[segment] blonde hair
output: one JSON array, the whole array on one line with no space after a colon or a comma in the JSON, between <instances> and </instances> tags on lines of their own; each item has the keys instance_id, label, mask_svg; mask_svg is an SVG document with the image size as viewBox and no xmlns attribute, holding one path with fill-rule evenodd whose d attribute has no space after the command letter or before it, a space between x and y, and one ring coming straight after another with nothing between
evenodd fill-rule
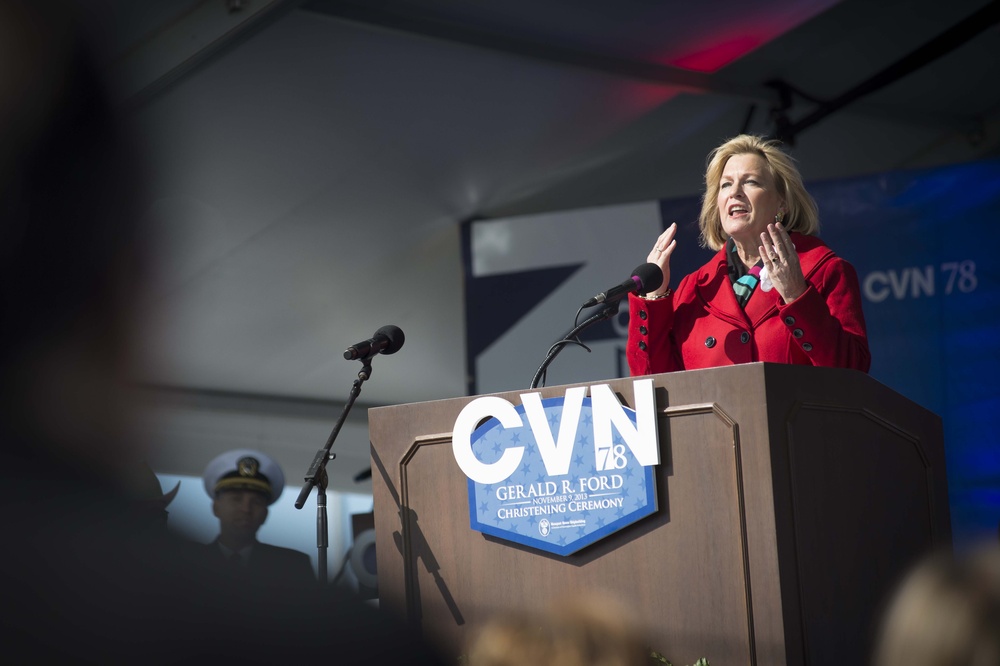
<instances>
[{"instance_id":1,"label":"blonde hair","mask_svg":"<svg viewBox=\"0 0 1000 666\"><path fill-rule=\"evenodd\" d=\"M813 198L806 190L799 172L792 158L780 148L780 142L753 135L743 134L730 139L713 150L708 156L705 177L705 187L699 224L701 232L701 245L716 250L724 245L728 237L723 230L717 201L722 174L729 159L735 155L754 154L763 158L774 181L778 195L784 200L785 215L782 224L786 230L812 235L819 232L818 208Z\"/></svg>"},{"instance_id":2,"label":"blonde hair","mask_svg":"<svg viewBox=\"0 0 1000 666\"><path fill-rule=\"evenodd\" d=\"M618 599L598 594L583 594L560 599L542 612L505 612L492 617L473 634L469 643L465 663L470 666L648 666L650 650L635 618Z\"/></svg>"},{"instance_id":3,"label":"blonde hair","mask_svg":"<svg viewBox=\"0 0 1000 666\"><path fill-rule=\"evenodd\" d=\"M927 558L910 572L896 593L884 618L875 654L875 666L995 666L1000 663L1000 549L991 545L959 558L941 552Z\"/></svg>"}]
</instances>

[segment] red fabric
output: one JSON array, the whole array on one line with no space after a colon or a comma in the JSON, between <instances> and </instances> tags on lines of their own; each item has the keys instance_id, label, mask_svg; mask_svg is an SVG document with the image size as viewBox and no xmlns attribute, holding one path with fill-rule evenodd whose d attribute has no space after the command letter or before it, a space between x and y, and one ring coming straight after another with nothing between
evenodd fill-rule
<instances>
[{"instance_id":1,"label":"red fabric","mask_svg":"<svg viewBox=\"0 0 1000 666\"><path fill-rule=\"evenodd\" d=\"M867 372L871 366L858 277L852 265L837 256L818 237L791 234L808 284L805 292L792 302L786 304L775 289L765 292L759 285L743 310L737 303L728 274L724 248L698 270L684 277L671 297L654 300L629 295L630 318L627 349L627 358L632 376L758 362L768 362L850 368Z\"/></svg>"}]
</instances>

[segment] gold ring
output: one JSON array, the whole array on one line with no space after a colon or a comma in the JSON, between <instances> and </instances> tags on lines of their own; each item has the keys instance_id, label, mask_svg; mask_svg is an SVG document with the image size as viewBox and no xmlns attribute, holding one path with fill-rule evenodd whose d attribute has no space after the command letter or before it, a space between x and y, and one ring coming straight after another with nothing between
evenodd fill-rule
<instances>
[{"instance_id":1,"label":"gold ring","mask_svg":"<svg viewBox=\"0 0 1000 666\"><path fill-rule=\"evenodd\" d=\"M779 259L778 255L776 254L771 254L770 257L772 262L777 262Z\"/></svg>"}]
</instances>

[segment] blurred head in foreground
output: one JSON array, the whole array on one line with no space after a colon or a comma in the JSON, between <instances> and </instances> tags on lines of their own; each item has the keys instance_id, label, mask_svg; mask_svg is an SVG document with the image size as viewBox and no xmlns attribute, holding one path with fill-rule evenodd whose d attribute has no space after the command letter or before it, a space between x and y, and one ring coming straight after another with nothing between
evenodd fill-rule
<instances>
[{"instance_id":1,"label":"blurred head in foreground","mask_svg":"<svg viewBox=\"0 0 1000 666\"><path fill-rule=\"evenodd\" d=\"M137 287L142 284L138 217L142 192L139 166L111 104L73 3L2 0L0 4L0 300L0 437L6 454L16 457L8 469L39 469L39 461L54 461L84 478L120 478L139 465L143 454L127 436L126 384L133 358Z\"/></svg>"},{"instance_id":2,"label":"blurred head in foreground","mask_svg":"<svg viewBox=\"0 0 1000 666\"><path fill-rule=\"evenodd\" d=\"M468 666L647 666L650 662L648 644L634 617L619 601L597 593L563 598L540 613L512 612L497 615L472 634L466 653Z\"/></svg>"},{"instance_id":3,"label":"blurred head in foreground","mask_svg":"<svg viewBox=\"0 0 1000 666\"><path fill-rule=\"evenodd\" d=\"M1000 548L991 544L960 558L948 553L938 553L924 560L906 578L893 599L885 617L876 651L875 666L997 666L1000 662Z\"/></svg>"}]
</instances>

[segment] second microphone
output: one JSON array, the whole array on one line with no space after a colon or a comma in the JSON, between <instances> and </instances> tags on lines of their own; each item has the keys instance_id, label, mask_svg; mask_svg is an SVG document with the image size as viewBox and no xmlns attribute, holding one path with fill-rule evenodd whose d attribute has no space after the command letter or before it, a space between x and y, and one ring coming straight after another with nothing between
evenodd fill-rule
<instances>
[{"instance_id":1,"label":"second microphone","mask_svg":"<svg viewBox=\"0 0 1000 666\"><path fill-rule=\"evenodd\" d=\"M371 357L377 354L392 354L399 350L403 345L405 338L403 331L399 327L392 325L387 325L378 329L372 337L368 339L350 346L344 351L344 358L348 360Z\"/></svg>"}]
</instances>

